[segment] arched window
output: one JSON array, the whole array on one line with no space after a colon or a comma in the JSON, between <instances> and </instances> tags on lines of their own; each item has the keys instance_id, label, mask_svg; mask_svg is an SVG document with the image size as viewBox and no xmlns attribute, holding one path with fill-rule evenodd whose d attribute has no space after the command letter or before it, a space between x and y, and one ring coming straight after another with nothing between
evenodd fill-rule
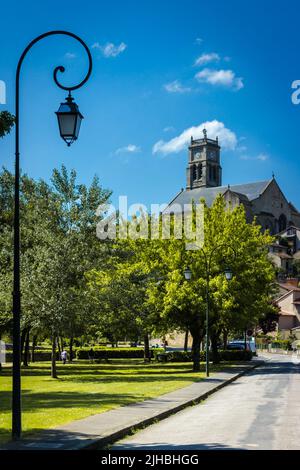
<instances>
[{"instance_id":1,"label":"arched window","mask_svg":"<svg viewBox=\"0 0 300 470\"><path fill-rule=\"evenodd\" d=\"M274 234L274 230L273 223L270 219L267 219L265 223L265 230L269 230L271 235Z\"/></svg>"},{"instance_id":2,"label":"arched window","mask_svg":"<svg viewBox=\"0 0 300 470\"><path fill-rule=\"evenodd\" d=\"M198 179L201 179L202 177L202 164L201 162L198 166Z\"/></svg>"},{"instance_id":3,"label":"arched window","mask_svg":"<svg viewBox=\"0 0 300 470\"><path fill-rule=\"evenodd\" d=\"M278 223L279 232L280 232L286 229L287 225L287 220L285 215L283 214L281 214L279 218Z\"/></svg>"},{"instance_id":4,"label":"arched window","mask_svg":"<svg viewBox=\"0 0 300 470\"><path fill-rule=\"evenodd\" d=\"M214 165L213 170L213 180L216 181L217 179L217 169Z\"/></svg>"},{"instance_id":5,"label":"arched window","mask_svg":"<svg viewBox=\"0 0 300 470\"><path fill-rule=\"evenodd\" d=\"M197 169L196 165L193 165L192 172L193 181L194 180L198 179L197 178Z\"/></svg>"}]
</instances>

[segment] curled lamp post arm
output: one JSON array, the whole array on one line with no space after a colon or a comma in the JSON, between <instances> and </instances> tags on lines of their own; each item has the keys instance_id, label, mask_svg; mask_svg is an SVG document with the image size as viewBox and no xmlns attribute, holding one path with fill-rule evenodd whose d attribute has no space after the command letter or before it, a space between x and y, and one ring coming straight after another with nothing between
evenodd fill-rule
<instances>
[{"instance_id":1,"label":"curled lamp post arm","mask_svg":"<svg viewBox=\"0 0 300 470\"><path fill-rule=\"evenodd\" d=\"M230 245L225 243L222 243L222 244L215 246L210 253L208 265L210 274L211 274L210 269L211 269L211 265L214 254L220 250L221 249L227 249L229 248L232 252L234 256L233 257L235 260L236 256L236 252L234 248Z\"/></svg>"},{"instance_id":2,"label":"curled lamp post arm","mask_svg":"<svg viewBox=\"0 0 300 470\"><path fill-rule=\"evenodd\" d=\"M61 66L57 66L54 70L53 74L53 78L55 82L58 87L65 90L70 91L77 89L81 87L86 83L90 76L92 71L92 57L89 48L81 38L73 33L67 31L59 30L53 30L45 33L39 36L32 40L24 50L19 60L17 68L16 77L16 88L18 88L19 83L19 79L21 67L25 57L34 44L47 37L57 35L63 35L71 37L78 41L84 48L88 56L89 64L88 71L85 77L79 84L72 86L67 87L61 84L57 78L58 72L65 73L65 67ZM17 92L16 95L17 98Z\"/></svg>"}]
</instances>

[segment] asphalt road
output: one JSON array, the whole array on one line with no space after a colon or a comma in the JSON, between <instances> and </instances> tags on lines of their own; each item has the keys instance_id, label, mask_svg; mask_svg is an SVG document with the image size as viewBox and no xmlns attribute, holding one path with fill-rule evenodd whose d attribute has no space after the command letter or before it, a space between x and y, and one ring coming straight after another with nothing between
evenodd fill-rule
<instances>
[{"instance_id":1,"label":"asphalt road","mask_svg":"<svg viewBox=\"0 0 300 470\"><path fill-rule=\"evenodd\" d=\"M188 408L117 443L111 448L117 450L131 449L174 450L185 450L189 449L202 450L216 449L291 450L300 449L300 358L276 355L267 360L265 365L254 370L216 393L199 405Z\"/></svg>"}]
</instances>

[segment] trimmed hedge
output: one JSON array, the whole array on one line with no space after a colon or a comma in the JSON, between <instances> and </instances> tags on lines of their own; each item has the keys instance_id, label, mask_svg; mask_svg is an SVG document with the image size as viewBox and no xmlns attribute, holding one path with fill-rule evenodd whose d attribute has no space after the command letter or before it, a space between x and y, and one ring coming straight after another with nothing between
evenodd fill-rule
<instances>
[{"instance_id":1,"label":"trimmed hedge","mask_svg":"<svg viewBox=\"0 0 300 470\"><path fill-rule=\"evenodd\" d=\"M160 352L155 355L156 360L168 362L192 362L192 352L180 351L171 351L166 353L162 353ZM220 361L247 361L251 360L253 355L251 351L239 350L222 350L218 352ZM204 363L206 359L206 355L205 351L200 351L200 361ZM212 359L212 355L210 352L210 360Z\"/></svg>"},{"instance_id":2,"label":"trimmed hedge","mask_svg":"<svg viewBox=\"0 0 300 470\"><path fill-rule=\"evenodd\" d=\"M140 359L144 358L144 349L140 347L122 348L102 347L97 346L93 347L94 355L94 359L114 359L121 358L136 359ZM46 361L51 361L51 350L40 350L36 349L35 352L35 362ZM84 348L74 348L73 353L77 359L89 360L89 357L88 353L91 347L86 347ZM155 358L155 354L164 352L164 349L160 348L151 349L150 347L151 358ZM12 351L6 352L6 362L12 362ZM60 361L60 356L57 350L56 355L56 359ZM30 350L29 361L31 363L31 352Z\"/></svg>"},{"instance_id":3,"label":"trimmed hedge","mask_svg":"<svg viewBox=\"0 0 300 470\"><path fill-rule=\"evenodd\" d=\"M291 344L292 342L289 340L276 340L272 342L271 343L271 347L274 348L282 349L286 350L290 350L292 349Z\"/></svg>"},{"instance_id":4,"label":"trimmed hedge","mask_svg":"<svg viewBox=\"0 0 300 470\"><path fill-rule=\"evenodd\" d=\"M144 349L139 347L125 348L113 348L111 347L107 348L103 348L93 347L94 355L94 359L102 359L125 358L144 358ZM81 348L76 350L76 355L77 359L89 359L89 350L92 348ZM154 358L154 350L150 348L151 357ZM157 348L156 347L155 352L159 351L162 352L165 350Z\"/></svg>"},{"instance_id":5,"label":"trimmed hedge","mask_svg":"<svg viewBox=\"0 0 300 470\"><path fill-rule=\"evenodd\" d=\"M50 361L51 359L51 354L52 354L51 350L35 350L34 356L35 362L46 361ZM6 351L6 362L12 362L13 358L13 354L12 351L8 351L7 353ZM29 362L33 362L31 360L32 355L30 349L29 356ZM59 353L57 351L56 357L58 361L59 358Z\"/></svg>"}]
</instances>

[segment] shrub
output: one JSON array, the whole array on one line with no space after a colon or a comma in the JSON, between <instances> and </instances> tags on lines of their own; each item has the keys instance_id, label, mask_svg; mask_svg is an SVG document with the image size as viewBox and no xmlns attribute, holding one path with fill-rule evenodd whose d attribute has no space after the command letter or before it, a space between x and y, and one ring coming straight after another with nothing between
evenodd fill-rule
<instances>
[{"instance_id":1,"label":"shrub","mask_svg":"<svg viewBox=\"0 0 300 470\"><path fill-rule=\"evenodd\" d=\"M94 359L102 359L125 358L144 358L144 349L140 347L122 348L103 348L93 347L94 355ZM89 359L89 350L92 348L81 348L76 350L76 355L77 359ZM151 357L154 358L154 350L150 348ZM163 349L155 348L155 353L159 351L163 351Z\"/></svg>"},{"instance_id":2,"label":"shrub","mask_svg":"<svg viewBox=\"0 0 300 470\"><path fill-rule=\"evenodd\" d=\"M223 350L219 351L219 361L247 361L251 360L253 355L251 351L239 350ZM161 356L165 356L165 362L190 362L193 360L191 351L188 352L184 351L171 351L166 353L160 353ZM206 355L205 351L200 351L200 361L203 362L206 360ZM210 352L210 360L212 359L212 355ZM155 356L157 360L157 353ZM159 358L160 360L163 358Z\"/></svg>"},{"instance_id":3,"label":"shrub","mask_svg":"<svg viewBox=\"0 0 300 470\"><path fill-rule=\"evenodd\" d=\"M291 350L291 341L289 340L276 340L271 343L271 347L274 348L282 349L287 350Z\"/></svg>"},{"instance_id":4,"label":"shrub","mask_svg":"<svg viewBox=\"0 0 300 470\"><path fill-rule=\"evenodd\" d=\"M50 349L48 350L40 350L36 349L34 355L35 362L46 361L50 361L51 359L51 355L52 353ZM13 358L13 354L12 351L8 351L7 353L6 351L6 362L12 362ZM31 353L31 349L30 351L29 356L29 362L31 362L31 357L32 357ZM59 358L59 354L57 351L56 355L57 361Z\"/></svg>"}]
</instances>

